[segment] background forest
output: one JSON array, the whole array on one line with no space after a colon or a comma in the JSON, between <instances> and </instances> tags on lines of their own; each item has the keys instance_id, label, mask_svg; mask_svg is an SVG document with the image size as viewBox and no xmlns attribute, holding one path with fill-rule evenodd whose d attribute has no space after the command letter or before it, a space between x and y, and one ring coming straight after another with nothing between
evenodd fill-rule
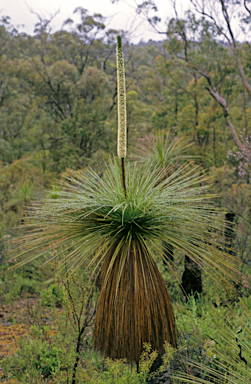
<instances>
[{"instance_id":1,"label":"background forest","mask_svg":"<svg viewBox=\"0 0 251 384\"><path fill-rule=\"evenodd\" d=\"M251 23L251 4L247 1L214 0L206 2L193 0L193 8L182 19L177 12L175 18L170 19L162 40L131 44L128 33L109 29L106 18L99 14L92 14L80 7L75 10L74 20L66 20L61 30L51 33L51 19L46 20L39 16L32 36L22 33L12 26L10 18L2 16L0 24L0 383L139 383L150 382L177 383L189 376L189 382L246 383L250 380L251 363L250 322L248 312L251 308L250 294L251 252L251 49L249 40L238 41L231 16L237 14L243 36L249 31ZM182 137L189 142L188 158L208 174L215 206L224 208L232 228L226 227L225 234L229 241L227 249L241 260L240 273L235 280L236 298L218 286L211 276L202 271L203 293L186 297L180 286L185 266L185 255L178 252L173 255L174 277L160 259L158 264L169 290L178 324L178 353L169 348L162 362L162 374L149 379L156 374L152 365L156 356L147 345L138 372L121 361L104 360L93 348L91 337L96 308L98 287L89 294L90 281L79 277L81 270L66 281L61 273L56 274L57 261L46 265L46 257L34 261L17 269L8 269L16 263L9 260L8 252L12 245L7 241L24 232L21 224L33 209L33 203L42 197L57 198L56 182L67 172L82 170L91 167L98 170L116 152L117 116L116 40L118 33L122 33L125 59L128 123L128 152L133 159L147 136L163 131L171 141ZM155 14L153 2L145 2L137 8L157 31L159 19ZM57 254L57 247L52 245L51 255Z\"/></svg>"}]
</instances>

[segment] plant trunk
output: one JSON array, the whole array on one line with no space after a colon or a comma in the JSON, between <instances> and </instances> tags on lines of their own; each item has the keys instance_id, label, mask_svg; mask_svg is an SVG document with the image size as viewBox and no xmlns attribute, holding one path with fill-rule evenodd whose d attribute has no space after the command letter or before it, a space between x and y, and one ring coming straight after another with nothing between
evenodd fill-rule
<instances>
[{"instance_id":1,"label":"plant trunk","mask_svg":"<svg viewBox=\"0 0 251 384\"><path fill-rule=\"evenodd\" d=\"M125 358L130 363L139 363L141 354L143 350L144 343L149 343L153 349L157 351L160 357L165 351L164 346L165 341L169 342L173 347L176 347L176 329L174 316L169 296L163 279L154 260L147 250L142 248L135 242L128 251L124 265L122 266L123 259L121 254L118 254L112 265L113 251L107 256L102 267L101 287L101 291L99 299L93 336L95 348L107 357L115 359Z\"/></svg>"},{"instance_id":2,"label":"plant trunk","mask_svg":"<svg viewBox=\"0 0 251 384\"><path fill-rule=\"evenodd\" d=\"M225 251L228 253L232 255L235 253L234 250L235 233L234 228L234 222L235 214L233 213L227 213L225 216L226 221L225 232Z\"/></svg>"},{"instance_id":3,"label":"plant trunk","mask_svg":"<svg viewBox=\"0 0 251 384\"><path fill-rule=\"evenodd\" d=\"M189 256L185 255L185 269L182 276L182 287L183 291L186 295L186 301L188 296L189 295L194 294L195 300L198 298L198 294L202 293L202 277L201 270L200 266L189 257Z\"/></svg>"}]
</instances>

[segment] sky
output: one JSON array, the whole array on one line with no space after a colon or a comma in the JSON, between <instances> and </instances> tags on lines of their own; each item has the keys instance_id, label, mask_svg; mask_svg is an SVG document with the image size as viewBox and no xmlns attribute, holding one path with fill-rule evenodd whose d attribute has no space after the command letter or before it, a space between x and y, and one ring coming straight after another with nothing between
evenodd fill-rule
<instances>
[{"instance_id":1,"label":"sky","mask_svg":"<svg viewBox=\"0 0 251 384\"><path fill-rule=\"evenodd\" d=\"M153 31L147 22L143 22L142 18L136 15L135 10L135 6L136 0L132 0L120 1L116 4L112 4L110 0L0 0L0 9L1 15L10 16L12 24L17 27L19 31L23 31L27 33L32 34L37 20L36 16L29 11L31 10L46 18L59 10L60 12L51 23L54 31L60 28L65 20L73 17L73 11L80 6L90 11L90 13L100 13L104 16L108 16L109 24L108 28L128 30L133 31L132 41L136 43L141 40L149 41L149 39L156 40L161 40L160 35ZM173 15L172 7L169 0L156 0L157 5L162 19L164 21ZM182 8L187 8L190 0L182 0Z\"/></svg>"}]
</instances>

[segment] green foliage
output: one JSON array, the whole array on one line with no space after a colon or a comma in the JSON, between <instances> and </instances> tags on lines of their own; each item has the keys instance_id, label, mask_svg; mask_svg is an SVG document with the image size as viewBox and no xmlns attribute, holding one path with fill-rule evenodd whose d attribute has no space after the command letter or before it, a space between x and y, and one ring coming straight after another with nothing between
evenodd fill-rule
<instances>
[{"instance_id":1,"label":"green foliage","mask_svg":"<svg viewBox=\"0 0 251 384\"><path fill-rule=\"evenodd\" d=\"M74 356L73 350L70 351L65 349L64 344L53 345L53 336L50 335L51 331L49 327L45 327L43 331L33 325L30 336L24 339L20 338L18 344L18 348L15 353L15 354L4 360L3 367L4 372L9 379L14 378L22 381L22 383L29 382L35 379L53 377L57 377L63 367L68 364Z\"/></svg>"},{"instance_id":2,"label":"green foliage","mask_svg":"<svg viewBox=\"0 0 251 384\"><path fill-rule=\"evenodd\" d=\"M7 268L14 264L10 262L1 265L0 274L0 284L1 288L0 295L0 301L2 305L5 303L12 303L20 298L24 298L37 296L42 289L44 284L43 281L45 278L51 276L51 272L47 270L42 271L38 269L40 264L36 263L32 263L23 267L18 270L10 270Z\"/></svg>"},{"instance_id":3,"label":"green foliage","mask_svg":"<svg viewBox=\"0 0 251 384\"><path fill-rule=\"evenodd\" d=\"M173 378L179 382L204 383L211 381L221 384L226 383L243 383L250 380L250 331L250 299L234 303L229 302L223 306L216 296L217 305L211 306L204 302L198 314L198 308L193 300L188 304L188 308L183 308L181 313L179 328L185 338L185 351L176 357L179 367L179 372L173 374ZM184 355L186 355L186 363L184 366Z\"/></svg>"},{"instance_id":4,"label":"green foliage","mask_svg":"<svg viewBox=\"0 0 251 384\"><path fill-rule=\"evenodd\" d=\"M103 362L103 366L98 369L94 365L89 366L87 365L86 369L80 369L79 376L79 380L83 383L95 383L100 384L104 383L111 384L122 384L126 383L131 384L142 384L146 382L146 379L152 378L157 375L157 372L150 374L150 369L157 355L156 351L151 351L151 347L145 344L143 353L141 354L139 366L139 372L137 372L136 367L131 367L126 364L126 361L120 360L115 360L107 359Z\"/></svg>"},{"instance_id":5,"label":"green foliage","mask_svg":"<svg viewBox=\"0 0 251 384\"><path fill-rule=\"evenodd\" d=\"M43 187L48 187L52 181L51 179L52 175L49 173L43 173L42 169L33 158L28 158L26 159L20 159L15 161L9 165L0 163L0 237L5 236L5 241L17 234L17 230L16 226L20 224L22 216L25 211L29 211L31 201L40 197L43 193Z\"/></svg>"},{"instance_id":6,"label":"green foliage","mask_svg":"<svg viewBox=\"0 0 251 384\"><path fill-rule=\"evenodd\" d=\"M54 305L62 307L60 306L62 306L65 299L65 294L66 296L65 289L62 288L64 287L59 287L58 284L54 283L54 284L49 285L49 287L42 290L40 294L41 300L42 305L47 306L52 306Z\"/></svg>"}]
</instances>

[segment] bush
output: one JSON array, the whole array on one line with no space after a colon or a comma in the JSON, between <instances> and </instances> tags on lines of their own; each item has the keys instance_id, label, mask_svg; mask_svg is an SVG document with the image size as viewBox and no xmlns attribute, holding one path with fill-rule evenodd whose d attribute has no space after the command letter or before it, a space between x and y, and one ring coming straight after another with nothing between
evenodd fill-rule
<instances>
[{"instance_id":1,"label":"bush","mask_svg":"<svg viewBox=\"0 0 251 384\"><path fill-rule=\"evenodd\" d=\"M30 383L37 378L43 379L55 377L60 374L61 370L68 370L68 366L73 364L68 362L75 356L72 351L68 349L69 345L66 343L67 351L65 347L55 335L55 331L50 329L49 327L44 327L44 330L39 330L36 326L32 326L32 331L28 337L20 338L18 342L18 348L14 354L6 358L2 362L4 378L21 380L22 383Z\"/></svg>"}]
</instances>

